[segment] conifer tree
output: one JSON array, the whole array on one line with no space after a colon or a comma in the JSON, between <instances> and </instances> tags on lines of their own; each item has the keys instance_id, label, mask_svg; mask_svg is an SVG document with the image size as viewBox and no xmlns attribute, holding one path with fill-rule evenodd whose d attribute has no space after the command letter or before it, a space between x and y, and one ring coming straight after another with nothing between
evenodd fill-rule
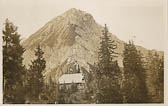
<instances>
[{"instance_id":1,"label":"conifer tree","mask_svg":"<svg viewBox=\"0 0 168 106\"><path fill-rule=\"evenodd\" d=\"M159 62L160 63L159 67L159 71L158 76L159 74L159 80L158 78L159 82L159 93L158 91L159 98L159 102L162 103L164 102L164 57L163 55Z\"/></svg>"},{"instance_id":2,"label":"conifer tree","mask_svg":"<svg viewBox=\"0 0 168 106\"><path fill-rule=\"evenodd\" d=\"M8 21L10 20L6 19L4 30L2 31L3 33L3 102L6 103L23 103L24 101L24 97L23 93L24 89L23 81L25 70L25 69L22 63L23 58L22 56L24 52L24 48L21 46L20 41L20 36L17 32L17 27L13 25L14 24Z\"/></svg>"},{"instance_id":3,"label":"conifer tree","mask_svg":"<svg viewBox=\"0 0 168 106\"><path fill-rule=\"evenodd\" d=\"M124 95L126 98L126 102L129 103L145 103L149 101L149 99L147 95L146 79L146 75L145 70L143 66L142 56L139 51L138 51L133 43L134 42L129 41L129 44L125 44L124 55L123 63L124 67L124 85L123 92L124 90Z\"/></svg>"},{"instance_id":4,"label":"conifer tree","mask_svg":"<svg viewBox=\"0 0 168 106\"><path fill-rule=\"evenodd\" d=\"M38 98L39 100L40 95L43 91L44 86L43 73L45 69L46 65L46 62L43 56L44 53L40 47L40 46L39 44L35 51L35 53L36 59L32 61L32 64L30 65L29 74L30 77L28 82L30 89L32 97L36 98L36 99Z\"/></svg>"},{"instance_id":5,"label":"conifer tree","mask_svg":"<svg viewBox=\"0 0 168 106\"><path fill-rule=\"evenodd\" d=\"M47 89L45 89L45 94L44 94L47 98L48 99L48 103L55 104L53 103L58 102L58 98L59 94L58 95L59 91L58 93L59 87L58 83L57 83L54 81L53 80L51 76L49 78L49 82L47 85L46 83Z\"/></svg>"},{"instance_id":6,"label":"conifer tree","mask_svg":"<svg viewBox=\"0 0 168 106\"><path fill-rule=\"evenodd\" d=\"M149 96L151 96L151 100L152 98L151 102L155 102L156 104L156 102L160 103L163 102L163 90L164 74L164 63L163 56L161 59L159 56L155 51L154 55L151 51L149 51L147 59L146 69L148 70L148 83L150 84L149 87L149 88L151 92L149 92Z\"/></svg>"},{"instance_id":7,"label":"conifer tree","mask_svg":"<svg viewBox=\"0 0 168 106\"><path fill-rule=\"evenodd\" d=\"M96 80L97 85L96 96L96 102L99 103L121 103L122 101L122 97L120 91L120 85L119 80L121 76L121 74L117 61L114 60L115 57L117 57L117 52L116 54L115 50L117 47L114 40L112 41L109 36L107 27L106 24L103 32L103 36L100 43L99 56L99 60L97 68L95 72L96 72Z\"/></svg>"}]
</instances>

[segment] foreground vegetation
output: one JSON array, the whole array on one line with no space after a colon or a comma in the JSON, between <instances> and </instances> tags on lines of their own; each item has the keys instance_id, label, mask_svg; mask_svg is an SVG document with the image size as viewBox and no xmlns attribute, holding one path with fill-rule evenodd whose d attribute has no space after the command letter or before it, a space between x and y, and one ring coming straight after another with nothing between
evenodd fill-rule
<instances>
[{"instance_id":1,"label":"foreground vegetation","mask_svg":"<svg viewBox=\"0 0 168 106\"><path fill-rule=\"evenodd\" d=\"M134 45L133 41L129 41L129 43L126 43L124 47L123 58L123 69L118 65L117 58L118 54L116 51L117 47L117 43L111 39L108 33L108 29L106 25L105 25L100 44L99 55L99 61L93 65L90 65L91 72L88 75L88 80L86 83L87 87L84 91L83 98L85 101L85 103L129 103L152 103L156 102L159 103L163 103L163 99L164 65L164 59L157 54L150 51L149 52L148 56L144 57L143 56L140 51L137 50L135 45ZM32 61L28 69L23 65L23 54L25 50L20 43L20 36L17 32L17 27L7 19L3 30L3 93L3 103L8 104L13 103L17 104L26 103L39 104L54 103L73 103L73 100L69 102L63 99L65 96L75 94L74 87L72 91L59 90L59 84L54 81L51 77L48 84L44 83L44 78L43 73L46 67L46 62L44 57L44 53L41 48L39 44L37 48L36 47L35 54L36 58Z\"/></svg>"}]
</instances>

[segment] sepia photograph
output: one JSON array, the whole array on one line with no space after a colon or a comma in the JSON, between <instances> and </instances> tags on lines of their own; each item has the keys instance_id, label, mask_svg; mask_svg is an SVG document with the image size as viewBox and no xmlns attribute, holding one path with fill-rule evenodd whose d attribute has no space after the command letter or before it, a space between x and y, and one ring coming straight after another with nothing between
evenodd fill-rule
<instances>
[{"instance_id":1,"label":"sepia photograph","mask_svg":"<svg viewBox=\"0 0 168 106\"><path fill-rule=\"evenodd\" d=\"M1 81L1 87L2 93L1 97L2 105L9 104L92 104L165 104L164 73L165 75L164 66L164 49L166 19L165 8L165 0L0 0L0 26L2 62Z\"/></svg>"}]
</instances>

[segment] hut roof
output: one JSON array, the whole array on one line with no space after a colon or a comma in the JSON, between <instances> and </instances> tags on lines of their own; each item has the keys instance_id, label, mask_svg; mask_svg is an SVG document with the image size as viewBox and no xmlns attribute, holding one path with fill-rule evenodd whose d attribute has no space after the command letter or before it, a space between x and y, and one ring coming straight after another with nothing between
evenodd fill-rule
<instances>
[{"instance_id":1,"label":"hut roof","mask_svg":"<svg viewBox=\"0 0 168 106\"><path fill-rule=\"evenodd\" d=\"M83 73L77 73L73 74L64 74L60 77L58 81L59 81L59 84L63 84L66 83L64 84L73 83L83 83L83 81L82 81L84 77L82 74Z\"/></svg>"}]
</instances>

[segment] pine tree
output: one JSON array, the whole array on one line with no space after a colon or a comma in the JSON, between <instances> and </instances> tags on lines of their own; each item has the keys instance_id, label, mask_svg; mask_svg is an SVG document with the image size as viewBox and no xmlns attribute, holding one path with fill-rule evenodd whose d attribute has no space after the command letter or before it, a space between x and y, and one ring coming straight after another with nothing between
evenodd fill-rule
<instances>
[{"instance_id":1,"label":"pine tree","mask_svg":"<svg viewBox=\"0 0 168 106\"><path fill-rule=\"evenodd\" d=\"M56 102L58 103L58 98L59 94L58 89L59 91L59 87L58 83L57 83L54 81L53 80L51 76L50 75L48 84L45 84L45 86L47 86L45 90L44 96L47 97L48 103L53 104Z\"/></svg>"},{"instance_id":2,"label":"pine tree","mask_svg":"<svg viewBox=\"0 0 168 106\"><path fill-rule=\"evenodd\" d=\"M44 86L43 73L45 69L46 65L46 62L43 56L44 53L40 47L40 46L39 44L35 51L35 53L36 59L32 61L32 64L30 65L29 74L29 78L30 76L28 83L28 84L30 88L31 94L29 94L33 97L31 98L37 99L41 99L39 98L40 96L40 95L43 91Z\"/></svg>"},{"instance_id":3,"label":"pine tree","mask_svg":"<svg viewBox=\"0 0 168 106\"><path fill-rule=\"evenodd\" d=\"M163 56L161 59L159 56L155 51L154 55L151 51L149 51L147 59L147 63L146 67L147 65L146 69L148 70L148 80L150 92L149 93L149 97L150 95L152 100L150 101L155 103L157 102L159 103L163 102L163 88L164 76L163 71L164 73L164 65Z\"/></svg>"},{"instance_id":4,"label":"pine tree","mask_svg":"<svg viewBox=\"0 0 168 106\"><path fill-rule=\"evenodd\" d=\"M97 90L96 91L96 102L99 103L121 103L122 101L122 97L120 91L120 85L119 80L121 76L121 74L117 61L114 60L115 57L117 57L117 52L116 54L115 50L117 47L114 40L112 41L109 36L107 27L106 24L103 32L103 36L101 41L100 44L101 45L99 51L99 61L97 65L98 68L97 68L95 72Z\"/></svg>"},{"instance_id":5,"label":"pine tree","mask_svg":"<svg viewBox=\"0 0 168 106\"><path fill-rule=\"evenodd\" d=\"M124 55L123 63L124 67L124 85L123 92L124 90L124 95L126 98L126 102L129 103L144 103L149 101L149 99L147 95L146 79L146 75L145 70L143 65L142 56L140 52L138 51L133 43L134 42L129 41L129 44L125 44Z\"/></svg>"},{"instance_id":6,"label":"pine tree","mask_svg":"<svg viewBox=\"0 0 168 106\"><path fill-rule=\"evenodd\" d=\"M23 60L22 56L24 52L24 48L20 45L20 36L17 32L17 27L13 25L14 24L8 21L10 20L6 19L4 30L2 31L3 33L3 94L4 98L3 101L5 103L23 103L24 101L24 97L23 93L24 89L23 81L25 70L24 65L23 67L22 60Z\"/></svg>"},{"instance_id":7,"label":"pine tree","mask_svg":"<svg viewBox=\"0 0 168 106\"><path fill-rule=\"evenodd\" d=\"M164 56L161 57L163 58L161 58L159 63L160 63L159 67L159 71L158 76L159 74L159 80L158 78L159 82L159 102L162 103L164 102Z\"/></svg>"}]
</instances>

